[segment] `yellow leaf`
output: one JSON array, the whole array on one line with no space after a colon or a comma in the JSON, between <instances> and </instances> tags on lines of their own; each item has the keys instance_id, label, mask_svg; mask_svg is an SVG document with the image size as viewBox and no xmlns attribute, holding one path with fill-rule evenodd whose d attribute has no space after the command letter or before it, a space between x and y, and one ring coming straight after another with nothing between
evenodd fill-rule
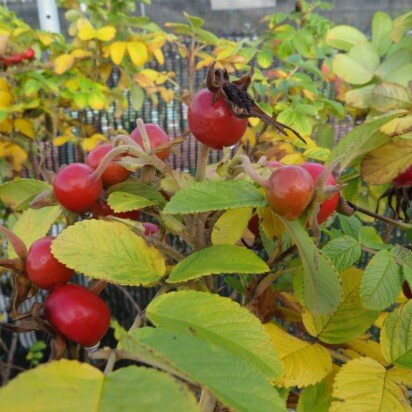
<instances>
[{"instance_id":1,"label":"yellow leaf","mask_svg":"<svg viewBox=\"0 0 412 412\"><path fill-rule=\"evenodd\" d=\"M96 38L97 34L97 32L92 25L88 22L84 22L79 30L77 35L79 39L83 41L87 41Z\"/></svg>"},{"instance_id":2,"label":"yellow leaf","mask_svg":"<svg viewBox=\"0 0 412 412\"><path fill-rule=\"evenodd\" d=\"M72 67L75 61L75 57L69 54L64 54L59 56L54 60L54 69L56 74L62 74L64 73Z\"/></svg>"},{"instance_id":3,"label":"yellow leaf","mask_svg":"<svg viewBox=\"0 0 412 412\"><path fill-rule=\"evenodd\" d=\"M28 157L26 152L23 148L18 145L14 143L6 142L0 142L0 158L5 158L10 160L12 168L15 172L20 172L22 168Z\"/></svg>"},{"instance_id":4,"label":"yellow leaf","mask_svg":"<svg viewBox=\"0 0 412 412\"><path fill-rule=\"evenodd\" d=\"M380 131L390 136L395 136L407 133L407 132L412 131L412 115L409 115L404 117L396 118L383 125L380 129Z\"/></svg>"},{"instance_id":5,"label":"yellow leaf","mask_svg":"<svg viewBox=\"0 0 412 412\"><path fill-rule=\"evenodd\" d=\"M71 55L76 58L79 59L81 59L89 57L93 54L89 51L78 48L71 50Z\"/></svg>"},{"instance_id":6,"label":"yellow leaf","mask_svg":"<svg viewBox=\"0 0 412 412\"><path fill-rule=\"evenodd\" d=\"M290 165L303 163L305 160L303 156L299 153L295 153L291 154L288 154L281 158L280 160L282 163Z\"/></svg>"},{"instance_id":7,"label":"yellow leaf","mask_svg":"<svg viewBox=\"0 0 412 412\"><path fill-rule=\"evenodd\" d=\"M258 125L260 121L260 119L255 117L252 117L248 119L249 123L252 127L254 127Z\"/></svg>"},{"instance_id":8,"label":"yellow leaf","mask_svg":"<svg viewBox=\"0 0 412 412\"><path fill-rule=\"evenodd\" d=\"M171 102L173 100L174 94L173 90L164 88L165 87L162 87L158 89L163 100L167 103Z\"/></svg>"},{"instance_id":9,"label":"yellow leaf","mask_svg":"<svg viewBox=\"0 0 412 412\"><path fill-rule=\"evenodd\" d=\"M365 335L358 338L345 343L345 345L348 349L344 350L344 353L353 358L364 357L368 357L376 360L380 363L385 366L389 365L387 361L383 357L380 344L372 340L369 335Z\"/></svg>"},{"instance_id":10,"label":"yellow leaf","mask_svg":"<svg viewBox=\"0 0 412 412\"><path fill-rule=\"evenodd\" d=\"M43 32L37 32L37 37L44 46L49 46L54 40L53 36L51 33Z\"/></svg>"},{"instance_id":11,"label":"yellow leaf","mask_svg":"<svg viewBox=\"0 0 412 412\"><path fill-rule=\"evenodd\" d=\"M255 137L255 133L253 131L249 126L246 130L245 134L242 136L241 141L244 145L248 144L252 147L255 145L256 141Z\"/></svg>"},{"instance_id":12,"label":"yellow leaf","mask_svg":"<svg viewBox=\"0 0 412 412\"><path fill-rule=\"evenodd\" d=\"M102 142L107 141L107 137L101 134L95 134L91 136L92 137L82 139L81 141L81 145L84 151L89 152L93 150L96 147Z\"/></svg>"},{"instance_id":13,"label":"yellow leaf","mask_svg":"<svg viewBox=\"0 0 412 412\"><path fill-rule=\"evenodd\" d=\"M228 244L233 245L237 243L241 238L248 225L250 219L252 215L252 208L248 207L244 207L246 208L230 209L223 213L216 222L213 228L212 235L212 244L215 245Z\"/></svg>"},{"instance_id":14,"label":"yellow leaf","mask_svg":"<svg viewBox=\"0 0 412 412\"><path fill-rule=\"evenodd\" d=\"M398 411L405 411L410 409L407 390L397 382L400 380L393 376L376 360L369 358L357 358L350 361L343 365L335 377L333 393L334 400L331 405L330 412L345 412Z\"/></svg>"},{"instance_id":15,"label":"yellow leaf","mask_svg":"<svg viewBox=\"0 0 412 412\"><path fill-rule=\"evenodd\" d=\"M151 81L155 82L159 76L161 74L157 71L152 69L144 69L139 73L145 76L151 80Z\"/></svg>"},{"instance_id":16,"label":"yellow leaf","mask_svg":"<svg viewBox=\"0 0 412 412\"><path fill-rule=\"evenodd\" d=\"M315 96L312 92L306 89L303 89L302 92L305 97L312 101L315 101L316 97Z\"/></svg>"},{"instance_id":17,"label":"yellow leaf","mask_svg":"<svg viewBox=\"0 0 412 412\"><path fill-rule=\"evenodd\" d=\"M373 185L378 185L390 182L397 176L408 168L412 163L412 141L408 140L399 140L384 145L370 152L363 161L361 167L361 172L363 180L367 183Z\"/></svg>"},{"instance_id":18,"label":"yellow leaf","mask_svg":"<svg viewBox=\"0 0 412 412\"><path fill-rule=\"evenodd\" d=\"M283 223L279 219L275 213L269 208L265 206L265 208L257 208L258 215L261 219L261 223L266 234L270 238L274 238L281 239L285 230Z\"/></svg>"},{"instance_id":19,"label":"yellow leaf","mask_svg":"<svg viewBox=\"0 0 412 412\"><path fill-rule=\"evenodd\" d=\"M6 79L1 77L0 78L0 91L10 92L10 86Z\"/></svg>"},{"instance_id":20,"label":"yellow leaf","mask_svg":"<svg viewBox=\"0 0 412 412\"><path fill-rule=\"evenodd\" d=\"M128 42L127 45L127 49L129 54L132 61L136 66L141 66L145 64L148 58L148 53L146 45L143 42L139 41L134 41L132 42Z\"/></svg>"},{"instance_id":21,"label":"yellow leaf","mask_svg":"<svg viewBox=\"0 0 412 412\"><path fill-rule=\"evenodd\" d=\"M74 140L74 136L70 135L63 135L61 136L57 136L57 137L53 139L53 142L54 146L58 147L63 145L70 141L72 141Z\"/></svg>"},{"instance_id":22,"label":"yellow leaf","mask_svg":"<svg viewBox=\"0 0 412 412\"><path fill-rule=\"evenodd\" d=\"M31 121L23 118L16 118L14 122L14 127L17 131L26 136L32 139L36 138L35 137L35 131L33 125Z\"/></svg>"},{"instance_id":23,"label":"yellow leaf","mask_svg":"<svg viewBox=\"0 0 412 412\"><path fill-rule=\"evenodd\" d=\"M11 133L12 129L13 131L13 126L11 118L7 118L2 122L0 124L0 132L7 134Z\"/></svg>"},{"instance_id":24,"label":"yellow leaf","mask_svg":"<svg viewBox=\"0 0 412 412\"><path fill-rule=\"evenodd\" d=\"M339 305L335 311L327 315L314 316L310 312L305 310L303 314L303 320L306 330L313 336L324 342L331 344L343 343L364 333L378 316L379 311L370 310L363 307L360 296L359 287L362 277L363 271L354 267L343 271L340 275L342 283L343 292L343 296Z\"/></svg>"},{"instance_id":25,"label":"yellow leaf","mask_svg":"<svg viewBox=\"0 0 412 412\"><path fill-rule=\"evenodd\" d=\"M7 91L0 90L0 109L5 109L10 107L12 103L12 95Z\"/></svg>"},{"instance_id":26,"label":"yellow leaf","mask_svg":"<svg viewBox=\"0 0 412 412\"><path fill-rule=\"evenodd\" d=\"M319 382L327 376L332 369L332 360L330 355L326 349L318 344L305 341L297 338L289 334L278 326L272 323L264 324L266 330L269 335L275 349L279 356L284 367L284 374L275 384L285 387L291 387L296 386L300 388L315 384Z\"/></svg>"},{"instance_id":27,"label":"yellow leaf","mask_svg":"<svg viewBox=\"0 0 412 412\"><path fill-rule=\"evenodd\" d=\"M100 110L104 109L107 104L107 101L105 97L102 93L93 93L89 95L87 100L90 107L95 110Z\"/></svg>"},{"instance_id":28,"label":"yellow leaf","mask_svg":"<svg viewBox=\"0 0 412 412\"><path fill-rule=\"evenodd\" d=\"M165 60L164 57L162 50L160 48L158 49L153 50L153 54L158 62L159 64L163 65Z\"/></svg>"},{"instance_id":29,"label":"yellow leaf","mask_svg":"<svg viewBox=\"0 0 412 412\"><path fill-rule=\"evenodd\" d=\"M126 42L116 41L117 42L113 42L110 46L110 56L112 60L116 65L120 65L123 59L126 49Z\"/></svg>"},{"instance_id":30,"label":"yellow leaf","mask_svg":"<svg viewBox=\"0 0 412 412\"><path fill-rule=\"evenodd\" d=\"M109 41L113 39L116 33L116 29L112 26L105 26L97 30L96 34L96 38L101 41Z\"/></svg>"},{"instance_id":31,"label":"yellow leaf","mask_svg":"<svg viewBox=\"0 0 412 412\"><path fill-rule=\"evenodd\" d=\"M379 328L381 329L385 320L388 315L388 312L383 312L379 315L378 319L375 320L374 325Z\"/></svg>"}]
</instances>

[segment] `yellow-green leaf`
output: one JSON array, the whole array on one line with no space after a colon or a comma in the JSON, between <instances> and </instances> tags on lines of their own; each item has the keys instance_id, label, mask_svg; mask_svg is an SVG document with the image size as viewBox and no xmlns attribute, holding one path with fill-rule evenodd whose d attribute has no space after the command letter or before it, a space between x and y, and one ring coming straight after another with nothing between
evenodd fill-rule
<instances>
[{"instance_id":1,"label":"yellow-green leaf","mask_svg":"<svg viewBox=\"0 0 412 412\"><path fill-rule=\"evenodd\" d=\"M243 247L232 245L215 245L193 253L177 264L172 270L167 281L170 283L177 283L196 278L213 274L220 274L225 273L230 274L234 273L245 274L255 274L268 272L270 269L264 261L249 249Z\"/></svg>"},{"instance_id":2,"label":"yellow-green leaf","mask_svg":"<svg viewBox=\"0 0 412 412\"><path fill-rule=\"evenodd\" d=\"M389 183L402 172L406 170L412 163L412 141L408 140L397 140L399 141L389 143L378 148L370 152L363 161L361 167L362 179L369 184L374 185Z\"/></svg>"},{"instance_id":3,"label":"yellow-green leaf","mask_svg":"<svg viewBox=\"0 0 412 412\"><path fill-rule=\"evenodd\" d=\"M213 245L224 244L236 244L241 238L248 225L248 223L252 215L252 208L240 208L236 209L230 209L222 214L213 227L212 236L212 241Z\"/></svg>"},{"instance_id":4,"label":"yellow-green leaf","mask_svg":"<svg viewBox=\"0 0 412 412\"><path fill-rule=\"evenodd\" d=\"M35 132L34 127L32 121L29 120L24 118L17 118L14 122L14 127L17 131L26 136L32 139L36 138L35 137Z\"/></svg>"},{"instance_id":5,"label":"yellow-green leaf","mask_svg":"<svg viewBox=\"0 0 412 412\"><path fill-rule=\"evenodd\" d=\"M28 249L33 242L47 235L52 225L60 215L61 211L59 206L48 206L40 209L28 209L23 212L12 229L15 234L22 239ZM9 257L15 257L15 253L9 247Z\"/></svg>"},{"instance_id":6,"label":"yellow-green leaf","mask_svg":"<svg viewBox=\"0 0 412 412\"><path fill-rule=\"evenodd\" d=\"M363 308L360 297L359 290L359 285L361 280L362 272L360 269L352 268L345 271L340 274L342 282L343 292L343 297L336 311L331 314L322 316L314 316L306 310L303 315L303 320L305 327L310 334L324 342L334 344L346 342L360 335L371 326L374 321L379 315L379 311L370 310Z\"/></svg>"},{"instance_id":7,"label":"yellow-green leaf","mask_svg":"<svg viewBox=\"0 0 412 412\"><path fill-rule=\"evenodd\" d=\"M328 45L345 51L349 51L353 46L362 42L367 41L366 36L359 30L354 27L346 25L340 25L335 27L328 31L326 38Z\"/></svg>"},{"instance_id":8,"label":"yellow-green leaf","mask_svg":"<svg viewBox=\"0 0 412 412\"><path fill-rule=\"evenodd\" d=\"M29 410L33 411L52 412L62 410L62 404L64 410L95 412L108 412L116 410L129 411L142 411L161 412L166 410L172 412L186 411L191 412L200 412L194 396L185 385L166 374L157 370L134 366L125 367L117 370L105 376L100 370L88 364L72 360L63 359L48 363L22 373L0 390L0 409L14 412Z\"/></svg>"},{"instance_id":9,"label":"yellow-green leaf","mask_svg":"<svg viewBox=\"0 0 412 412\"><path fill-rule=\"evenodd\" d=\"M150 303L146 310L147 316L151 322L158 326L176 331L192 334L201 339L207 340L253 363L261 373L269 379L275 380L282 374L282 368L276 352L271 349L269 337L259 320L246 309L230 299L206 292L190 291L179 291L161 295Z\"/></svg>"},{"instance_id":10,"label":"yellow-green leaf","mask_svg":"<svg viewBox=\"0 0 412 412\"><path fill-rule=\"evenodd\" d=\"M158 281L165 272L165 261L157 249L148 245L144 239L133 232L122 223L97 220L80 221L64 230L52 243L52 253L56 258L67 266L90 277L101 279L114 283L132 285L146 285Z\"/></svg>"},{"instance_id":11,"label":"yellow-green leaf","mask_svg":"<svg viewBox=\"0 0 412 412\"><path fill-rule=\"evenodd\" d=\"M284 366L284 374L275 383L285 387L292 387L296 386L300 388L315 384L321 381L332 369L332 360L330 355L325 348L318 344L305 341L298 338L286 332L278 326L272 323L267 323L265 327L276 350Z\"/></svg>"},{"instance_id":12,"label":"yellow-green leaf","mask_svg":"<svg viewBox=\"0 0 412 412\"><path fill-rule=\"evenodd\" d=\"M412 369L412 300L408 300L405 304L398 307L386 318L381 333L381 345L383 354L386 360L401 367Z\"/></svg>"},{"instance_id":13,"label":"yellow-green leaf","mask_svg":"<svg viewBox=\"0 0 412 412\"><path fill-rule=\"evenodd\" d=\"M330 412L353 411L405 411L410 409L407 390L385 369L385 367L375 360L370 358L358 358L345 363L335 377L333 395L336 400L332 402Z\"/></svg>"},{"instance_id":14,"label":"yellow-green leaf","mask_svg":"<svg viewBox=\"0 0 412 412\"><path fill-rule=\"evenodd\" d=\"M138 195L119 191L115 191L109 195L108 199L108 203L111 208L117 213L125 212L140 209L149 206L157 204L157 202L143 197Z\"/></svg>"}]
</instances>

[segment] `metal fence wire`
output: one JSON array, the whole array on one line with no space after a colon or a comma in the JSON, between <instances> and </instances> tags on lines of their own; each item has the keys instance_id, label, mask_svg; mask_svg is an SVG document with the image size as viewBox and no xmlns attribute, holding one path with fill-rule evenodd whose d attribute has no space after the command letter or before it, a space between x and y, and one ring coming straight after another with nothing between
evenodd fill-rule
<instances>
[{"instance_id":1,"label":"metal fence wire","mask_svg":"<svg viewBox=\"0 0 412 412\"><path fill-rule=\"evenodd\" d=\"M173 138L181 135L187 127L186 117L187 111L187 106L176 99L166 104L160 97L158 106L154 106L150 99L145 100L140 110L134 111L130 102L130 95L128 94L129 104L120 119L114 116L115 108L111 107L109 111L100 111L88 110L72 113L73 117L81 118L85 125L93 125L98 133L102 133L108 136L110 131L121 129L131 132L135 127L137 118L141 118L147 123L155 123L160 126ZM136 315L136 307L133 300L144 309L154 296L155 289L139 287L130 287L120 288L114 285L110 285L103 291L102 296L110 308L113 319L117 320L123 327L130 327ZM46 168L56 172L61 165L84 160L84 154L79 146L69 143L57 148L50 142L41 142L41 149L45 157ZM174 71L178 82L187 89L188 83L188 69L187 60L180 57L174 44L166 44L164 48L165 64L160 67L157 63L152 63L151 68L158 70ZM195 172L198 143L191 135L181 145L179 154L171 154L168 160L174 168L192 173ZM32 332L18 335L18 345L15 355L15 364L27 368L29 364L25 357L30 346L38 339L48 339L40 334ZM350 131L354 126L353 120L348 117L343 120L331 119L330 122L334 128L336 141ZM10 289L7 282L2 283L0 275L0 315L6 315L10 302ZM25 170L25 176L30 177L36 177L40 159L37 152L33 152L31 157L32 161L31 167ZM206 75L206 69L196 72L195 81L197 89L201 87ZM221 156L221 151L211 150L209 162L217 162ZM112 331L104 338L102 345L114 345L114 338ZM12 338L11 334L2 330L1 338L9 344ZM396 232L393 237L394 241L401 243L404 239L403 234ZM77 274L75 281L81 284L87 284L87 279ZM109 85L114 85L118 79L114 70ZM29 309L34 299L24 303L23 309ZM40 293L35 299L41 301L45 297ZM57 234L59 227L54 227L52 231ZM0 360L5 358L0 352ZM333 93L331 87L328 92Z\"/></svg>"}]
</instances>

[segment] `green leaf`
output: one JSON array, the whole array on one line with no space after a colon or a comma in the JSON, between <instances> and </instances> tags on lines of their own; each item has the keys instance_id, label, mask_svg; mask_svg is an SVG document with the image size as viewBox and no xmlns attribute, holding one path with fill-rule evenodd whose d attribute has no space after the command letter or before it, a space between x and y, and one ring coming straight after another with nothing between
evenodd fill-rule
<instances>
[{"instance_id":1,"label":"green leaf","mask_svg":"<svg viewBox=\"0 0 412 412\"><path fill-rule=\"evenodd\" d=\"M230 209L223 213L216 222L213 228L212 235L212 241L213 245L226 244L236 244L240 240L248 225L250 218L251 220L253 209L251 208L241 208L237 209Z\"/></svg>"},{"instance_id":2,"label":"green leaf","mask_svg":"<svg viewBox=\"0 0 412 412\"><path fill-rule=\"evenodd\" d=\"M380 62L379 56L376 50L373 45L369 42L364 42L354 46L347 55L356 62L362 66L367 70L373 75L375 70L378 66Z\"/></svg>"},{"instance_id":3,"label":"green leaf","mask_svg":"<svg viewBox=\"0 0 412 412\"><path fill-rule=\"evenodd\" d=\"M360 229L359 234L359 242L364 246L373 249L377 250L386 249L391 249L392 245L385 244L380 236L377 232L376 229L371 226L365 226Z\"/></svg>"},{"instance_id":4,"label":"green leaf","mask_svg":"<svg viewBox=\"0 0 412 412\"><path fill-rule=\"evenodd\" d=\"M259 320L246 309L230 299L206 292L188 291L180 291L165 294L153 300L147 308L146 313L149 320L157 326L171 330L190 334L213 343L254 364L260 372L268 379L275 380L282 374L282 367L276 354L271 347L270 339Z\"/></svg>"},{"instance_id":5,"label":"green leaf","mask_svg":"<svg viewBox=\"0 0 412 412\"><path fill-rule=\"evenodd\" d=\"M315 245L303 227L297 221L291 221L279 216L279 218L285 226L288 233L298 249L303 267L303 297L306 308L312 313L316 315L331 313L336 310L341 299L341 292L342 292L339 275L336 269L331 262Z\"/></svg>"},{"instance_id":6,"label":"green leaf","mask_svg":"<svg viewBox=\"0 0 412 412\"><path fill-rule=\"evenodd\" d=\"M348 235L354 238L354 239L358 239L359 232L363 226L362 225L361 221L355 216L350 216L350 217L342 215L339 214L338 217L341 228L345 235Z\"/></svg>"},{"instance_id":7,"label":"green leaf","mask_svg":"<svg viewBox=\"0 0 412 412\"><path fill-rule=\"evenodd\" d=\"M4 183L0 185L0 200L7 206L16 211L20 211L28 208L30 203L37 195L46 190L51 189L51 186L46 182L38 180L19 178L19 179Z\"/></svg>"},{"instance_id":8,"label":"green leaf","mask_svg":"<svg viewBox=\"0 0 412 412\"><path fill-rule=\"evenodd\" d=\"M398 50L384 60L381 65L377 68L376 72L381 78L386 80L389 75L400 67L407 64L411 62L412 58L412 51L407 48L403 48Z\"/></svg>"},{"instance_id":9,"label":"green leaf","mask_svg":"<svg viewBox=\"0 0 412 412\"><path fill-rule=\"evenodd\" d=\"M412 79L412 63L410 63L398 67L398 68L389 73L385 80L389 82L397 83L407 88L409 84L409 83Z\"/></svg>"},{"instance_id":10,"label":"green leaf","mask_svg":"<svg viewBox=\"0 0 412 412\"><path fill-rule=\"evenodd\" d=\"M385 250L381 250L371 259L364 272L361 283L361 296L364 307L371 309L384 310L396 301L401 288L402 279L401 270L391 255L389 251Z\"/></svg>"},{"instance_id":11,"label":"green leaf","mask_svg":"<svg viewBox=\"0 0 412 412\"><path fill-rule=\"evenodd\" d=\"M130 230L122 223L97 220L80 221L66 229L52 242L52 253L60 262L77 271L91 277L105 280L109 282L127 285L146 285L158 281L164 274L166 269L164 259L158 250L153 247L148 246L145 240Z\"/></svg>"},{"instance_id":12,"label":"green leaf","mask_svg":"<svg viewBox=\"0 0 412 412\"><path fill-rule=\"evenodd\" d=\"M223 210L244 207L260 207L268 205L264 197L253 184L240 180L234 181L210 181L198 182L177 192L166 206L163 212L169 214L183 214L196 213L217 210Z\"/></svg>"},{"instance_id":13,"label":"green leaf","mask_svg":"<svg viewBox=\"0 0 412 412\"><path fill-rule=\"evenodd\" d=\"M125 212L140 209L149 206L157 204L157 203L143 197L125 192L115 191L109 195L108 200L108 205L117 213Z\"/></svg>"},{"instance_id":14,"label":"green leaf","mask_svg":"<svg viewBox=\"0 0 412 412\"><path fill-rule=\"evenodd\" d=\"M256 58L257 62L262 68L266 69L270 67L272 63L274 57L273 50L272 48L264 48L257 54Z\"/></svg>"},{"instance_id":15,"label":"green leaf","mask_svg":"<svg viewBox=\"0 0 412 412\"><path fill-rule=\"evenodd\" d=\"M164 203L165 201L164 197L153 187L148 185L139 183L132 181L128 181L126 182L120 183L111 187L106 190L109 195L113 193L118 192L126 193L137 196L142 197L156 203Z\"/></svg>"},{"instance_id":16,"label":"green leaf","mask_svg":"<svg viewBox=\"0 0 412 412\"><path fill-rule=\"evenodd\" d=\"M371 96L371 102L373 107L378 110L382 112L387 112L391 110L397 109L408 108L411 104L411 100L409 96L407 88L400 85L396 83L384 82L377 85L372 89Z\"/></svg>"},{"instance_id":17,"label":"green leaf","mask_svg":"<svg viewBox=\"0 0 412 412\"><path fill-rule=\"evenodd\" d=\"M286 412L284 401L280 397L277 391L261 374L257 373L255 367L244 359L235 355L212 343L198 338L194 335L171 331L161 328L153 328L145 327L135 330L122 341L122 347L128 352L135 355L137 359L142 359L141 355L150 356L160 362L170 362L170 367L176 369L189 380L206 388L221 402L227 407L238 412L268 412L279 411Z\"/></svg>"},{"instance_id":18,"label":"green leaf","mask_svg":"<svg viewBox=\"0 0 412 412\"><path fill-rule=\"evenodd\" d=\"M51 227L61 214L60 206L49 206L38 209L28 209L23 212L11 230L25 243L27 250L33 242L47 235ZM9 245L8 254L10 258L16 257L15 253Z\"/></svg>"},{"instance_id":19,"label":"green leaf","mask_svg":"<svg viewBox=\"0 0 412 412\"><path fill-rule=\"evenodd\" d=\"M327 34L326 39L327 44L332 47L340 49L346 51L350 51L353 46L360 43L367 41L366 36L362 32L355 28L351 26L344 25L334 26Z\"/></svg>"},{"instance_id":20,"label":"green leaf","mask_svg":"<svg viewBox=\"0 0 412 412\"><path fill-rule=\"evenodd\" d=\"M63 402L65 410L110 412L114 410L131 411L139 410L143 411L160 412L165 410L174 412L187 411L194 412L199 411L195 398L186 386L164 373L157 370L134 366L122 368L106 376L98 369L88 364L72 360L62 360L48 363L22 373L0 390L0 409L5 410L22 411L27 409L47 412L61 410Z\"/></svg>"},{"instance_id":21,"label":"green leaf","mask_svg":"<svg viewBox=\"0 0 412 412\"><path fill-rule=\"evenodd\" d=\"M378 117L351 130L346 136L339 140L338 144L334 148L331 153L330 157L328 161L329 164L339 158L340 167L340 171L360 160L369 152L378 147L390 141L389 137L379 131L380 127L397 117L404 112L400 111L393 111Z\"/></svg>"},{"instance_id":22,"label":"green leaf","mask_svg":"<svg viewBox=\"0 0 412 412\"><path fill-rule=\"evenodd\" d=\"M177 264L171 271L167 282L172 283L177 283L196 278L213 274L231 273L248 274L255 274L268 272L270 270L266 263L250 250L243 247L232 245L216 245L201 250L192 254Z\"/></svg>"},{"instance_id":23,"label":"green leaf","mask_svg":"<svg viewBox=\"0 0 412 412\"><path fill-rule=\"evenodd\" d=\"M361 247L358 241L350 236L346 235L341 237L334 239L327 243L326 246L321 250L325 255L330 258L336 269L340 272L348 268L358 261L361 255Z\"/></svg>"},{"instance_id":24,"label":"green leaf","mask_svg":"<svg viewBox=\"0 0 412 412\"><path fill-rule=\"evenodd\" d=\"M412 300L408 300L405 304L398 307L392 312L388 316L385 320L381 333L381 346L383 355L388 362L408 369L412 369Z\"/></svg>"},{"instance_id":25,"label":"green leaf","mask_svg":"<svg viewBox=\"0 0 412 412\"><path fill-rule=\"evenodd\" d=\"M129 87L130 87L130 98L133 110L137 111L141 109L143 105L145 97L145 95L143 89L136 84L135 83L131 83Z\"/></svg>"},{"instance_id":26,"label":"green leaf","mask_svg":"<svg viewBox=\"0 0 412 412\"><path fill-rule=\"evenodd\" d=\"M305 311L303 315L303 320L306 330L313 336L326 343L335 344L347 342L359 336L367 330L379 315L379 311L365 309L362 305L359 290L362 275L362 271L355 268L351 268L341 273L342 284L343 288L343 298L335 312L329 315L323 316L314 316L309 312Z\"/></svg>"},{"instance_id":27,"label":"green leaf","mask_svg":"<svg viewBox=\"0 0 412 412\"><path fill-rule=\"evenodd\" d=\"M371 40L373 45L378 52L379 56L383 56L389 49L392 43L391 35L392 29L392 21L388 14L381 11L378 11L374 16L372 22L372 36Z\"/></svg>"}]
</instances>

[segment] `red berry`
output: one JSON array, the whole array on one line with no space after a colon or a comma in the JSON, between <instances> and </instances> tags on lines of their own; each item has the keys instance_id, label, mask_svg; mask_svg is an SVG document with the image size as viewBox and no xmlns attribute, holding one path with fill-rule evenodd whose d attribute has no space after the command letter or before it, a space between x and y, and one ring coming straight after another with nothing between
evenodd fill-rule
<instances>
[{"instance_id":1,"label":"red berry","mask_svg":"<svg viewBox=\"0 0 412 412\"><path fill-rule=\"evenodd\" d=\"M86 347L90 347L96 345L107 332L110 322L110 314L106 305L101 298L95 295L85 288L78 285L63 285L54 290L47 298L44 305L45 313L46 318L58 333L65 336L69 339Z\"/></svg>"},{"instance_id":2,"label":"red berry","mask_svg":"<svg viewBox=\"0 0 412 412\"><path fill-rule=\"evenodd\" d=\"M35 58L35 53L33 49L31 48L29 48L25 50L21 55L23 59L31 61L32 60Z\"/></svg>"},{"instance_id":3,"label":"red berry","mask_svg":"<svg viewBox=\"0 0 412 412\"><path fill-rule=\"evenodd\" d=\"M340 195L337 193L329 199L321 203L319 212L317 218L319 224L320 224L327 220L328 217L334 213L338 204ZM298 165L308 171L311 176L313 180L315 185L320 174L325 170L325 166L317 163L308 162ZM331 173L324 184L334 186L336 185L336 181L333 175Z\"/></svg>"},{"instance_id":4,"label":"red berry","mask_svg":"<svg viewBox=\"0 0 412 412\"><path fill-rule=\"evenodd\" d=\"M105 170L101 176L102 181L105 187L108 187L120 183L124 181L130 176L131 172L118 164L114 161L111 161L108 165ZM97 147L90 152L86 159L86 163L94 169L97 169L103 159L108 152L114 148L111 144L105 144ZM119 160L120 156L115 159Z\"/></svg>"},{"instance_id":5,"label":"red berry","mask_svg":"<svg viewBox=\"0 0 412 412\"><path fill-rule=\"evenodd\" d=\"M402 290L404 295L407 299L412 299L412 291L410 287L408 282L406 281L404 281L402 286Z\"/></svg>"},{"instance_id":6,"label":"red berry","mask_svg":"<svg viewBox=\"0 0 412 412\"><path fill-rule=\"evenodd\" d=\"M59 170L55 177L53 184L53 188L56 198L61 205L67 209L74 212L82 213L91 209L102 194L103 186L101 179L96 179L92 176L94 169L86 164L78 163L72 163Z\"/></svg>"},{"instance_id":7,"label":"red berry","mask_svg":"<svg viewBox=\"0 0 412 412\"><path fill-rule=\"evenodd\" d=\"M166 134L162 128L155 124L147 123L149 124L145 124L145 128L149 138L150 144L151 149L153 150L159 146L163 145L170 142L171 138ZM142 137L138 128L136 128L131 132L130 137L135 141L143 148L144 146ZM162 160L165 160L170 154L170 149L166 149L155 153L157 154L155 155Z\"/></svg>"},{"instance_id":8,"label":"red berry","mask_svg":"<svg viewBox=\"0 0 412 412\"><path fill-rule=\"evenodd\" d=\"M113 216L125 219L136 220L137 220L140 214L139 210L135 210L126 212L121 212L117 213L108 205L106 201L100 200L101 201L97 202L93 208L92 213L94 218L110 216Z\"/></svg>"},{"instance_id":9,"label":"red berry","mask_svg":"<svg viewBox=\"0 0 412 412\"><path fill-rule=\"evenodd\" d=\"M145 229L145 236L148 236L157 233L159 228L156 224L149 222L144 222L142 223Z\"/></svg>"},{"instance_id":10,"label":"red berry","mask_svg":"<svg viewBox=\"0 0 412 412\"><path fill-rule=\"evenodd\" d=\"M304 169L298 166L290 166L286 165L278 168L273 172L268 181L267 194L267 199L271 208L277 213L285 217L289 220L296 220L303 212L311 201L313 194L313 181L309 173Z\"/></svg>"},{"instance_id":11,"label":"red berry","mask_svg":"<svg viewBox=\"0 0 412 412\"><path fill-rule=\"evenodd\" d=\"M396 177L393 181L394 186L398 187L405 186L412 186L412 164L406 171Z\"/></svg>"},{"instance_id":12,"label":"red berry","mask_svg":"<svg viewBox=\"0 0 412 412\"><path fill-rule=\"evenodd\" d=\"M27 275L34 285L41 289L51 290L68 282L74 273L74 270L68 268L57 260L51 253L51 243L54 238L50 236L39 239L32 244L29 249L26 261L26 267Z\"/></svg>"},{"instance_id":13,"label":"red berry","mask_svg":"<svg viewBox=\"0 0 412 412\"><path fill-rule=\"evenodd\" d=\"M214 104L213 101L214 94L207 89L202 89L192 99L189 107L188 118L188 123L190 131L199 141L214 149L221 149L236 144L244 134L247 128L248 120L235 117L231 111L226 101L220 96Z\"/></svg>"},{"instance_id":14,"label":"red berry","mask_svg":"<svg viewBox=\"0 0 412 412\"><path fill-rule=\"evenodd\" d=\"M3 65L8 66L16 65L22 62L22 56L19 54L14 54L14 55L2 57L2 61Z\"/></svg>"}]
</instances>

